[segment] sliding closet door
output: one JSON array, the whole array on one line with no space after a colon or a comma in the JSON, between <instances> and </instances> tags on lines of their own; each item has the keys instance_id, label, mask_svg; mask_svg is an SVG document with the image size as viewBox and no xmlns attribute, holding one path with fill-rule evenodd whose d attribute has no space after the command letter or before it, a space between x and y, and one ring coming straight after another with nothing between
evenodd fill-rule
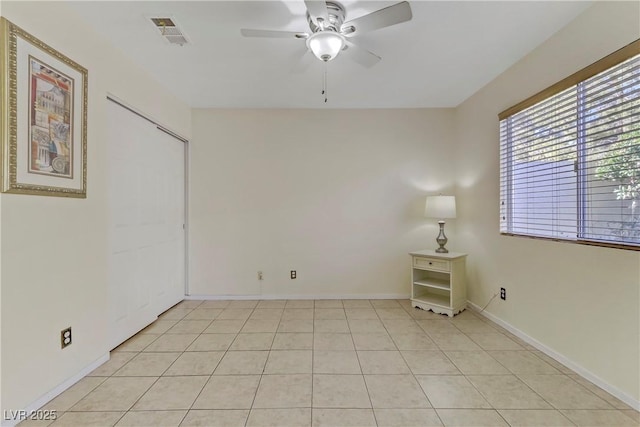
<instances>
[{"instance_id":1,"label":"sliding closet door","mask_svg":"<svg viewBox=\"0 0 640 427\"><path fill-rule=\"evenodd\" d=\"M160 205L156 213L161 229L156 237L159 248L158 258L161 263L158 267L157 284L154 288L158 315L184 299L185 293L185 156L185 143L162 131L157 130L157 147L162 155L157 158L157 175L159 179L155 182L160 184L158 197Z\"/></svg>"},{"instance_id":2,"label":"sliding closet door","mask_svg":"<svg viewBox=\"0 0 640 427\"><path fill-rule=\"evenodd\" d=\"M185 150L184 143L160 130L152 123L113 102L108 101L108 171L109 183L108 204L110 217L108 299L109 310L110 344L115 347L157 318L158 314L183 299L185 286L185 237L184 233L185 207Z\"/></svg>"}]
</instances>

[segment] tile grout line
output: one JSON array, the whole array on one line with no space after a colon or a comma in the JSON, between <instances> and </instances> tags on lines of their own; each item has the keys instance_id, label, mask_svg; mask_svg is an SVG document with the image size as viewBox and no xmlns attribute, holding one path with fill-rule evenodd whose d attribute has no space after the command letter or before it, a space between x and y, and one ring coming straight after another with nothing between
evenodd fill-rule
<instances>
[{"instance_id":1,"label":"tile grout line","mask_svg":"<svg viewBox=\"0 0 640 427\"><path fill-rule=\"evenodd\" d=\"M267 358L263 367L257 387L251 404L249 410L245 423L245 427L247 426L250 416L253 411L256 398L262 382L263 377L264 377L267 365L271 356L273 344L275 340L279 326L283 319L284 312L286 305L285 301L285 305L282 309L282 312L278 320L278 324L275 329L268 351ZM259 305L259 302L254 310L255 311ZM253 320L258 320L257 318Z\"/></svg>"},{"instance_id":2,"label":"tile grout line","mask_svg":"<svg viewBox=\"0 0 640 427\"><path fill-rule=\"evenodd\" d=\"M466 380L480 395L484 399L486 403L490 405L492 410L497 413L500 418L504 420L507 425L510 425L506 419L502 415L494 405L489 402L486 395L479 390L473 382L468 379L468 375L463 372L460 368L449 356L446 352L446 350L442 349L438 343L434 341L439 350L458 370L461 374ZM467 334L459 328L452 322L451 323L452 317L446 320L455 327L458 331L477 345ZM430 401L427 397L440 421L444 426L444 421L441 417L437 410ZM423 328L419 325L417 325L423 329L428 336L430 336L428 332ZM426 390L425 392L421 385L421 388L426 396ZM504 367L507 371L511 372L508 368ZM480 349L484 352L487 352L482 348ZM501 365L499 361L495 361ZM443 409L442 407L437 409ZM479 407L474 409L480 409ZM454 350L448 350L451 351L456 351ZM490 354L489 356L493 358Z\"/></svg>"},{"instance_id":3,"label":"tile grout line","mask_svg":"<svg viewBox=\"0 0 640 427\"><path fill-rule=\"evenodd\" d=\"M360 369L363 381L367 395L371 408L372 413L374 421L377 427L379 425L374 408L371 396L367 382L365 377L357 347L353 338L353 334L350 327L349 325L350 334L353 344L354 344L354 348ZM374 307L375 314L379 317L377 312ZM346 317L346 311L345 314ZM384 328L384 323L383 326Z\"/></svg>"},{"instance_id":4,"label":"tile grout line","mask_svg":"<svg viewBox=\"0 0 640 427\"><path fill-rule=\"evenodd\" d=\"M178 427L182 426L182 425L188 416L194 405L211 379L213 373L219 364L222 359L222 356L216 365L216 366L203 385L199 393L198 393L180 421ZM221 313L217 314L210 323L198 336L194 341L185 348L183 354L187 352L187 350L199 337L203 335L206 330L212 325L215 320ZM202 305L202 301L199 305L200 306ZM223 308L221 312L225 309Z\"/></svg>"},{"instance_id":5,"label":"tile grout line","mask_svg":"<svg viewBox=\"0 0 640 427\"><path fill-rule=\"evenodd\" d=\"M179 425L180 427L184 422L189 414L193 409L193 407L200 396L213 377L215 371L218 367L227 353L232 343L230 343L226 350L223 351L223 354L220 358L215 367L203 385L203 386L187 410ZM221 311L199 335L185 349L183 353L187 353L187 350L200 336L205 335L205 332L222 313L230 304L226 304Z\"/></svg>"},{"instance_id":6,"label":"tile grout line","mask_svg":"<svg viewBox=\"0 0 640 427\"><path fill-rule=\"evenodd\" d=\"M392 339L395 346L401 357L407 366L411 375L413 379L418 385L424 396L429 404L431 408L442 425L444 425L444 423L440 416L437 412L433 404L429 398L426 392L416 377L415 374L409 365L404 355L397 345L397 343ZM408 313L414 323L421 329L422 329L415 319L413 317L409 311ZM425 330L424 333L428 336ZM437 346L435 342L433 343Z\"/></svg>"},{"instance_id":7,"label":"tile grout line","mask_svg":"<svg viewBox=\"0 0 640 427\"><path fill-rule=\"evenodd\" d=\"M150 385L129 407L129 408L125 410L123 414L114 424L115 425L121 421L131 410L149 391L159 380L162 376L160 375ZM110 377L111 378L119 371L134 360L145 351L143 349L135 356L128 361L119 369L114 372ZM166 312L177 306L179 303L164 311ZM183 317L176 322L176 324L180 322L187 315L186 313ZM161 334L156 340L168 332L168 330ZM195 309L190 309L189 313L193 311ZM145 349L152 344L150 343ZM160 317L158 315L158 320ZM174 324L172 327L176 325ZM166 372L166 370L162 373Z\"/></svg>"},{"instance_id":8,"label":"tile grout line","mask_svg":"<svg viewBox=\"0 0 640 427\"><path fill-rule=\"evenodd\" d=\"M246 427L248 423L258 391L260 386L268 358L270 354L267 354L267 358L262 368L262 371L258 380L258 383L255 390L251 404L248 409L247 414L244 425ZM235 339L231 344L228 351L230 351L231 347L235 341L242 332L242 330L249 320L259 304L259 301L254 307L237 334ZM274 336L275 338L275 333Z\"/></svg>"},{"instance_id":9,"label":"tile grout line","mask_svg":"<svg viewBox=\"0 0 640 427\"><path fill-rule=\"evenodd\" d=\"M188 415L191 408L199 396L206 385L209 379L204 383L202 388L190 406L185 412L178 424L178 427L181 426ZM182 353L167 369L163 374L167 372L175 363L181 357L186 353L186 349L198 339L202 334L201 332L194 340L194 341L187 346ZM212 324L215 319L215 317L211 321L209 325L203 330L205 330ZM202 305L202 302L196 306L194 310L198 307Z\"/></svg>"},{"instance_id":10,"label":"tile grout line","mask_svg":"<svg viewBox=\"0 0 640 427\"><path fill-rule=\"evenodd\" d=\"M311 390L310 413L310 420L309 426L313 426L313 418L314 406L313 402L314 392L314 378L315 372L314 368L315 362L315 300L313 300L312 315L312 326L313 324L312 334L311 339L312 337L311 364Z\"/></svg>"},{"instance_id":11,"label":"tile grout line","mask_svg":"<svg viewBox=\"0 0 640 427\"><path fill-rule=\"evenodd\" d=\"M397 345L397 343L391 338L395 346L401 357L407 366L412 377L419 387L430 406L433 411L440 422L444 426L445 424L442 419L420 383L416 377L413 371L410 367L405 357L402 352ZM425 334L429 337L429 336L411 315L411 313L405 310L412 320L419 328L423 330ZM434 342L434 343L439 350L438 344ZM387 330L387 333L391 334ZM440 351L444 353L441 349Z\"/></svg>"},{"instance_id":12,"label":"tile grout line","mask_svg":"<svg viewBox=\"0 0 640 427\"><path fill-rule=\"evenodd\" d=\"M634 414L627 412L623 409L616 406L614 401L611 401L601 396L597 392L598 388L594 385L594 389L589 388L587 383L581 383L576 376L577 375L574 371L567 372L555 366L543 358L532 349L527 347L520 349L494 350L488 350L477 341L473 339L471 335L493 334L494 332L473 332L478 330L473 323L467 323L467 319L463 319L457 318L462 322L454 322L449 318L447 323L454 327L460 334L478 346L479 350L457 350L463 352L468 351L473 354L480 352L489 356L491 360L506 369L505 374L473 374L473 371L468 375L461 371L458 366L445 350L440 347L441 345L434 341L434 343L439 352L442 353L448 362L458 369L460 376L464 377L471 385L474 391L480 395L491 406L485 409L475 408L467 408L471 410L478 410L496 413L499 419L509 424L503 413L504 410L524 411L531 408L497 408L487 400L487 395L481 391L475 383L470 380L470 377L499 376L505 376L514 377L525 386L527 390L540 398L542 402L550 406L548 409L538 409L541 411L547 411L557 413L570 423L574 423L566 413L575 409L562 409L558 406L552 404L522 379L522 376L532 375L562 378L583 392L587 391L588 395L605 403L608 408L593 409L578 407L576 411L586 411L602 413L621 413L624 418L635 422ZM82 397L70 406L68 410L63 412L62 416L68 412L74 413L93 412L104 412L99 410L89 411L70 411L75 406L76 406L107 381L111 379L128 378L149 378L154 376L136 375L117 376L116 374L137 360L146 353L166 353L166 351L152 352L144 351L155 342L162 337L166 337L178 334L171 334L170 330L183 321L202 320L210 320L208 319L187 319L198 307L202 307L203 302L197 305L184 310L184 315L175 321L176 323L160 334L159 334L150 342L141 346L139 350L133 351L134 355L121 366L114 370L101 381L92 388L84 393L82 393ZM552 367L556 372L549 374L541 374L522 372L518 374L507 366L504 362L500 362L492 352L502 351L508 354L513 353L520 353L530 359L532 363L536 363L533 358L543 364ZM176 363L179 359L189 352L186 351L195 341L204 335L206 330L217 320L223 319L217 319L226 308L231 308L228 303L215 317L211 319L206 327L199 333L195 337L182 351L177 351L174 353L179 353L176 359L171 362L158 377L157 376L128 409L126 409L114 423L120 423L130 413L141 412L132 410L157 383L162 378L169 378L173 376L166 376L166 374ZM394 323L394 316L398 316L395 312L383 313L385 317L392 316L383 320L380 316L380 310L384 310L392 308L384 304L377 307L369 302L382 326L385 333L391 340L395 349L393 351L400 355L401 360L409 367L406 357L400 349L400 343L404 348L405 345L396 341L393 337L393 335L403 335L402 322ZM208 377L200 391L182 417L179 425L183 424L188 416L189 412L193 410L193 406L212 379L222 360L232 351L231 347L238 338L247 323L258 309L261 301L257 301L235 334L231 342L222 353L222 355L211 373ZM271 339L271 344L265 360L251 405L245 419L245 426L248 426L249 417L253 409L262 380L266 374L267 367L272 355L278 352L272 348L283 320L287 302L283 307L274 333ZM367 381L362 367L362 363L360 359L360 353L366 350L358 350L353 335L354 333L351 327L345 306L344 301L340 300L342 311L356 356L360 370L360 374L364 381L366 390L374 420L377 425L378 421ZM311 396L310 413L312 426L314 413L313 398L314 388L313 388L315 372L315 356L316 346L315 337L316 333L321 333L316 330L316 320L331 320L329 319L317 319L315 313L316 308L314 300L312 307L311 330ZM400 301L396 301L411 320L410 325L417 325L425 336L432 339L432 337L427 329L421 324L417 322L420 320L432 320L429 318L422 319L414 316ZM417 380L416 375L410 367L409 372L414 381L419 383L422 393L426 398L439 421L444 424L440 414L438 411L447 409L456 410L465 409L463 408L434 408L430 400L425 391ZM495 332L513 341L520 346L519 342L513 339L498 328L493 328ZM157 412L170 411L163 409L151 410L153 412ZM430 374L426 376L434 376L447 375L449 374ZM168 311L176 307L181 303L179 303L167 310ZM391 333L389 327L393 326L394 333ZM275 408L278 409L294 409L298 407L294 407L290 408ZM193 375L176 375L183 377L189 377ZM174 320L172 319L161 319L158 316L158 320ZM297 319L291 319L294 325ZM483 322L491 327L490 322ZM360 333L365 334L371 332L365 331ZM205 376L195 373L194 376ZM121 411L107 411L105 412L122 412ZM98 378L88 375L85 377ZM335 329L334 325L329 324L332 328ZM334 308L332 307L319 307L322 308ZM475 321L475 317L469 320ZM523 370L517 369L518 373ZM475 338L480 339L481 335ZM281 350L291 350L285 348ZM356 408L346 408L350 410ZM451 352L456 350L447 350ZM360 307L351 307L354 308L362 308ZM144 335L152 335L150 334L141 334ZM394 375L392 374L383 374L386 375ZM329 334L333 332L325 332ZM331 408L336 410L339 408ZM568 379L562 377L568 377ZM250 332L244 333L249 334Z\"/></svg>"}]
</instances>

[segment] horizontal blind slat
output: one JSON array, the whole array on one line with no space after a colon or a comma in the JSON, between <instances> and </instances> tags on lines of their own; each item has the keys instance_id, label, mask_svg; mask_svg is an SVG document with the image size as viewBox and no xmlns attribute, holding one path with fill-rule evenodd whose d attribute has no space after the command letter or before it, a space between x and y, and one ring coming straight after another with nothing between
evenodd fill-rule
<instances>
[{"instance_id":1,"label":"horizontal blind slat","mask_svg":"<svg viewBox=\"0 0 640 427\"><path fill-rule=\"evenodd\" d=\"M626 245L640 245L640 206L634 209L627 193L619 193L634 183L633 179L640 179L640 55L587 78L577 86L568 88L500 120L499 174L500 178L500 230L509 234L520 234L565 240L594 240ZM584 207L584 215L578 224L579 199Z\"/></svg>"}]
</instances>

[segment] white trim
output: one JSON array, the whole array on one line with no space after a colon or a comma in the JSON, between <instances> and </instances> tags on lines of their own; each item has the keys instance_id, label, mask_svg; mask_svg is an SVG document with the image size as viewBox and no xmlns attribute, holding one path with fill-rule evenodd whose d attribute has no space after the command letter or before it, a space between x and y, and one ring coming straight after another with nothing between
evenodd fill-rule
<instances>
[{"instance_id":1,"label":"white trim","mask_svg":"<svg viewBox=\"0 0 640 427\"><path fill-rule=\"evenodd\" d=\"M312 295L294 295L264 294L262 295L189 295L185 296L185 300L295 300L348 299L409 299L409 294L347 294L339 295L335 294L329 295L324 294Z\"/></svg>"},{"instance_id":2,"label":"white trim","mask_svg":"<svg viewBox=\"0 0 640 427\"><path fill-rule=\"evenodd\" d=\"M184 146L184 197L185 201L184 210L184 224L183 228L184 238L184 292L187 297L190 293L189 287L190 279L190 267L189 248L190 244L189 227L190 223L189 218L190 184L189 176L190 174L190 165L191 161L190 156L191 151L190 148L190 143L187 141Z\"/></svg>"},{"instance_id":3,"label":"white trim","mask_svg":"<svg viewBox=\"0 0 640 427\"><path fill-rule=\"evenodd\" d=\"M183 136L178 132L156 120L152 115L142 111L110 92L107 92L106 99L117 104L133 113L150 122L175 138L185 143L189 142L189 139Z\"/></svg>"},{"instance_id":4,"label":"white trim","mask_svg":"<svg viewBox=\"0 0 640 427\"><path fill-rule=\"evenodd\" d=\"M81 370L76 374L60 384L56 387L43 395L33 402L25 407L25 411L27 414L37 410L62 393L79 381L85 377L94 370L109 360L111 354L107 353L102 356ZM24 420L8 420L2 419L0 425L3 427L13 427Z\"/></svg>"},{"instance_id":5,"label":"white trim","mask_svg":"<svg viewBox=\"0 0 640 427\"><path fill-rule=\"evenodd\" d=\"M477 313L491 320L524 341L575 372L576 373L622 401L636 410L640 412L640 402L624 391L608 383L578 364L540 342L501 319L494 315L486 311L482 311L480 306L468 301L468 305Z\"/></svg>"}]
</instances>

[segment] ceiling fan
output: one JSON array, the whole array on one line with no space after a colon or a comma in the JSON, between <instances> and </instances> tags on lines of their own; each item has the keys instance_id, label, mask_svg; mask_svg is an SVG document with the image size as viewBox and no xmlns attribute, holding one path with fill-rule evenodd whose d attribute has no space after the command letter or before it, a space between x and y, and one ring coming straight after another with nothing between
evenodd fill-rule
<instances>
[{"instance_id":1,"label":"ceiling fan","mask_svg":"<svg viewBox=\"0 0 640 427\"><path fill-rule=\"evenodd\" d=\"M289 38L305 39L307 48L319 59L325 62L331 61L343 51L356 62L367 67L371 67L381 60L379 56L353 43L350 39L355 36L371 31L390 26L411 20L412 16L411 8L408 2L404 1L349 21L345 22L346 12L345 7L336 1L310 0L305 0L307 11L306 17L310 28L310 32L303 32L251 29L241 29L241 34L246 37Z\"/></svg>"}]
</instances>

